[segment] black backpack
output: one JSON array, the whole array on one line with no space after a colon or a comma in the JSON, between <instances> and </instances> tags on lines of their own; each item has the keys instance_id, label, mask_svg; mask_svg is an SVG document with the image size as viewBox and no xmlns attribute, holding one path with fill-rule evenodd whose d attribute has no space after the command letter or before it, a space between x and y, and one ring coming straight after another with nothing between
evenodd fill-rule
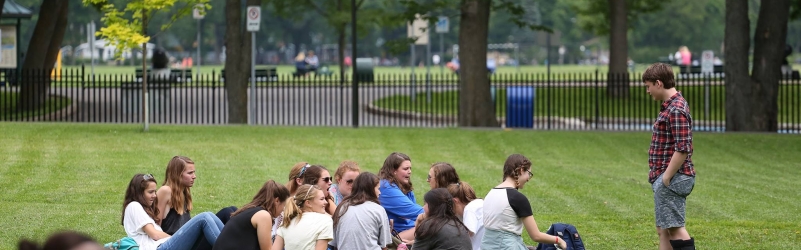
<instances>
[{"instance_id":1,"label":"black backpack","mask_svg":"<svg viewBox=\"0 0 801 250\"><path fill-rule=\"evenodd\" d=\"M569 224L560 223L556 223L551 225L551 226L546 233L552 235L560 237L560 239L565 241L567 246L567 250L585 250L584 244L577 230L573 225ZM539 243L536 250L558 250L553 244L547 244Z\"/></svg>"}]
</instances>

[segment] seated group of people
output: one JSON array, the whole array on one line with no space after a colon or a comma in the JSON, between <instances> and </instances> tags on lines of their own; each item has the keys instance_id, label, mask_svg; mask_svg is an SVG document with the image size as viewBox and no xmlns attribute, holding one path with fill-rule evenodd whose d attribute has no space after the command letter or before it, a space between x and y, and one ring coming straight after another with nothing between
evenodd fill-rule
<instances>
[{"instance_id":1,"label":"seated group of people","mask_svg":"<svg viewBox=\"0 0 801 250\"><path fill-rule=\"evenodd\" d=\"M315 55L313 50L309 50L307 55L303 52L298 53L295 59L296 75L306 75L311 72L317 72L319 65L319 58Z\"/></svg>"},{"instance_id":2,"label":"seated group of people","mask_svg":"<svg viewBox=\"0 0 801 250\"><path fill-rule=\"evenodd\" d=\"M418 206L411 180L412 167L410 156L393 151L386 159L377 174L362 171L356 162L343 160L332 177L327 167L301 162L290 168L287 185L281 185L272 180L265 181L250 202L240 207L226 207L216 214L204 212L191 217L193 199L191 189L196 179L194 162L187 157L176 156L169 162L163 184L159 188L155 176L148 174L135 174L126 189L121 221L127 235L135 240L141 250L196 249L205 244L215 250L238 249L296 249L300 250L349 249L521 249L526 249L521 236L524 227L533 241L565 247L565 243L556 237L540 232L534 220L528 199L518 191L532 178L531 161L523 155L513 154L508 157L503 168L504 181L489 192L483 200L478 198L470 185L459 178L455 168L449 163L441 162L431 165L428 172L428 180L431 190L424 195L424 206Z\"/></svg>"}]
</instances>

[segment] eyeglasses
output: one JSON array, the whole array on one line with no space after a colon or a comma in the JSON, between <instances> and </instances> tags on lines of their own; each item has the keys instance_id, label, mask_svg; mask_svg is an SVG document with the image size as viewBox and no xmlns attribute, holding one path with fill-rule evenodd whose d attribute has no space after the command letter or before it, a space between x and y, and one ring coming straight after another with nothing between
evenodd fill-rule
<instances>
[{"instance_id":1,"label":"eyeglasses","mask_svg":"<svg viewBox=\"0 0 801 250\"><path fill-rule=\"evenodd\" d=\"M349 184L353 184L354 180L352 179L350 180L346 180L346 183Z\"/></svg>"},{"instance_id":2,"label":"eyeglasses","mask_svg":"<svg viewBox=\"0 0 801 250\"><path fill-rule=\"evenodd\" d=\"M154 180L154 178L152 174L147 174L143 175L143 180L147 181L151 180Z\"/></svg>"},{"instance_id":3,"label":"eyeglasses","mask_svg":"<svg viewBox=\"0 0 801 250\"><path fill-rule=\"evenodd\" d=\"M533 172L532 174L531 170L527 170L528 173L530 178L533 177Z\"/></svg>"},{"instance_id":4,"label":"eyeglasses","mask_svg":"<svg viewBox=\"0 0 801 250\"><path fill-rule=\"evenodd\" d=\"M432 176L431 178L431 175L428 175L427 178L427 180L431 180Z\"/></svg>"},{"instance_id":5,"label":"eyeglasses","mask_svg":"<svg viewBox=\"0 0 801 250\"><path fill-rule=\"evenodd\" d=\"M320 178L325 182L331 182L333 180L332 177L323 177L325 178Z\"/></svg>"},{"instance_id":6,"label":"eyeglasses","mask_svg":"<svg viewBox=\"0 0 801 250\"><path fill-rule=\"evenodd\" d=\"M310 166L311 165L307 163L301 170L297 177L298 178L300 178Z\"/></svg>"}]
</instances>

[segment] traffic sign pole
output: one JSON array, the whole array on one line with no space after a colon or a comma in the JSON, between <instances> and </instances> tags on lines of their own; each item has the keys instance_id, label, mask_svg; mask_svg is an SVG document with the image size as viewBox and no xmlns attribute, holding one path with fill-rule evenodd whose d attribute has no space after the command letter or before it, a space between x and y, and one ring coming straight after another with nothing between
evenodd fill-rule
<instances>
[{"instance_id":1,"label":"traffic sign pole","mask_svg":"<svg viewBox=\"0 0 801 250\"><path fill-rule=\"evenodd\" d=\"M251 101L250 124L255 126L256 120L255 118L257 113L256 108L256 84L255 69L256 47L256 32L259 31L260 21L260 12L261 14L260 6L247 6L247 31L251 31L251 90L250 97Z\"/></svg>"}]
</instances>

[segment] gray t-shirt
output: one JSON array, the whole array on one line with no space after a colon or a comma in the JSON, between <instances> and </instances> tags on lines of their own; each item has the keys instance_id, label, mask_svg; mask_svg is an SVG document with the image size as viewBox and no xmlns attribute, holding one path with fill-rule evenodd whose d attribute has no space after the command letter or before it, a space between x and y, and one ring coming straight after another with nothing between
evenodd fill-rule
<instances>
[{"instance_id":1,"label":"gray t-shirt","mask_svg":"<svg viewBox=\"0 0 801 250\"><path fill-rule=\"evenodd\" d=\"M370 201L364 203L356 206L349 206L344 215L342 215L334 229L334 240L329 244L335 246L339 249L379 250L392 242L388 217L383 207Z\"/></svg>"},{"instance_id":2,"label":"gray t-shirt","mask_svg":"<svg viewBox=\"0 0 801 250\"><path fill-rule=\"evenodd\" d=\"M429 237L416 239L412 247L413 250L472 250L472 244L469 236L469 232L463 227L461 225L457 226L452 222L448 222L434 235ZM425 223L424 223L419 226L425 226Z\"/></svg>"}]
</instances>

